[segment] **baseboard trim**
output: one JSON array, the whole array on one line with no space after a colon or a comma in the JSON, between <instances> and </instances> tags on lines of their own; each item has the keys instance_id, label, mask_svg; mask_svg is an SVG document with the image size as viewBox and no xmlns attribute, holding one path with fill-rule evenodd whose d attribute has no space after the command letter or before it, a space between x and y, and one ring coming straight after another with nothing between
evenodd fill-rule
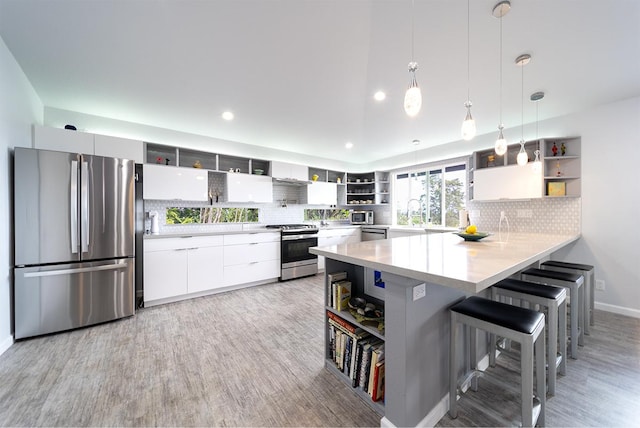
<instances>
[{"instance_id":1,"label":"baseboard trim","mask_svg":"<svg viewBox=\"0 0 640 428\"><path fill-rule=\"evenodd\" d=\"M4 340L0 343L0 355L1 355L13 345L14 341L13 336L10 335Z\"/></svg>"},{"instance_id":2,"label":"baseboard trim","mask_svg":"<svg viewBox=\"0 0 640 428\"><path fill-rule=\"evenodd\" d=\"M595 309L601 310L631 317L640 319L640 310L625 307L614 305L597 302L595 302Z\"/></svg>"},{"instance_id":3,"label":"baseboard trim","mask_svg":"<svg viewBox=\"0 0 640 428\"><path fill-rule=\"evenodd\" d=\"M449 394L446 394L436 405L416 426L419 427L434 427L447 413L449 409ZM478 370L484 371L489 367L489 354L486 354L478 363ZM385 417L382 417L380 424L381 428L398 428ZM460 387L464 392L470 386L470 382Z\"/></svg>"}]
</instances>

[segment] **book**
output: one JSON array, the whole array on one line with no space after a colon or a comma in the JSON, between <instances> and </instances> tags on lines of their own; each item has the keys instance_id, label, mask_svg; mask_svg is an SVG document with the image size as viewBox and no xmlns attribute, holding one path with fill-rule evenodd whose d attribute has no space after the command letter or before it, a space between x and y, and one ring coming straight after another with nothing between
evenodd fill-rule
<instances>
[{"instance_id":1,"label":"book","mask_svg":"<svg viewBox=\"0 0 640 428\"><path fill-rule=\"evenodd\" d=\"M364 337L370 334L364 330L360 328L354 328L352 332L352 330L343 326L343 324L333 318L329 318L328 323L333 326L344 334L360 339Z\"/></svg>"},{"instance_id":2,"label":"book","mask_svg":"<svg viewBox=\"0 0 640 428\"><path fill-rule=\"evenodd\" d=\"M383 342L379 339L376 338L363 345L361 367L360 371L360 375L358 383L358 387L366 392L368 387L368 382L370 371L370 364L373 347Z\"/></svg>"},{"instance_id":3,"label":"book","mask_svg":"<svg viewBox=\"0 0 640 428\"><path fill-rule=\"evenodd\" d=\"M334 301L334 288L333 284L339 281L347 279L347 273L343 271L341 272L336 272L327 274L328 289L327 290L327 305L330 305L335 308Z\"/></svg>"},{"instance_id":4,"label":"book","mask_svg":"<svg viewBox=\"0 0 640 428\"><path fill-rule=\"evenodd\" d=\"M351 295L351 282L345 280L341 281L336 284L337 290L336 302L337 306L333 309L340 311L348 309L348 303L350 299Z\"/></svg>"},{"instance_id":5,"label":"book","mask_svg":"<svg viewBox=\"0 0 640 428\"><path fill-rule=\"evenodd\" d=\"M343 368L343 373L347 375L351 374L350 373L351 361L351 354L353 341L354 339L349 335L345 335L345 340Z\"/></svg>"},{"instance_id":6,"label":"book","mask_svg":"<svg viewBox=\"0 0 640 428\"><path fill-rule=\"evenodd\" d=\"M377 363L375 367L373 378L372 401L378 401L384 398L384 382L385 364L384 360Z\"/></svg>"},{"instance_id":7,"label":"book","mask_svg":"<svg viewBox=\"0 0 640 428\"><path fill-rule=\"evenodd\" d=\"M384 343L383 343L376 346L373 350L371 355L371 359L369 371L369 375L367 389L367 393L372 397L373 395L374 373L377 362L381 362L384 357Z\"/></svg>"},{"instance_id":8,"label":"book","mask_svg":"<svg viewBox=\"0 0 640 428\"><path fill-rule=\"evenodd\" d=\"M329 358L335 361L335 338L336 330L335 326L334 326L330 324L329 327L329 341L328 358Z\"/></svg>"}]
</instances>

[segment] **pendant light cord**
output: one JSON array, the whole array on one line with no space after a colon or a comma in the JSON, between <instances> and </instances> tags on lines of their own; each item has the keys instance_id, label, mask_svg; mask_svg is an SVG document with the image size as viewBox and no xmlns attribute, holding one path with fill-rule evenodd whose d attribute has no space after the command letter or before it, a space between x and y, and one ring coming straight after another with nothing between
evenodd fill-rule
<instances>
[{"instance_id":1,"label":"pendant light cord","mask_svg":"<svg viewBox=\"0 0 640 428\"><path fill-rule=\"evenodd\" d=\"M525 64L523 63L521 67L522 67L521 74L521 139L523 145L524 143L524 112L523 114L524 108L524 68Z\"/></svg>"},{"instance_id":2,"label":"pendant light cord","mask_svg":"<svg viewBox=\"0 0 640 428\"><path fill-rule=\"evenodd\" d=\"M468 83L467 90L467 101L471 100L470 99L470 21L469 0L467 0L467 85Z\"/></svg>"},{"instance_id":3,"label":"pendant light cord","mask_svg":"<svg viewBox=\"0 0 640 428\"><path fill-rule=\"evenodd\" d=\"M415 62L414 59L414 16L415 0L412 0L411 17L411 62Z\"/></svg>"},{"instance_id":4,"label":"pendant light cord","mask_svg":"<svg viewBox=\"0 0 640 428\"><path fill-rule=\"evenodd\" d=\"M500 102L499 117L500 115L500 122L499 126L502 126L502 52L503 48L502 43L502 16L500 16L500 47L499 68L500 86L499 90Z\"/></svg>"}]
</instances>

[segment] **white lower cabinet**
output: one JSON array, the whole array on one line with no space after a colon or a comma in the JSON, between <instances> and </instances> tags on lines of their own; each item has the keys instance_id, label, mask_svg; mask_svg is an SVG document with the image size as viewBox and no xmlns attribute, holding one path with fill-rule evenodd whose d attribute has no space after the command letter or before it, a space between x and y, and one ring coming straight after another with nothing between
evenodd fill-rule
<instances>
[{"instance_id":1,"label":"white lower cabinet","mask_svg":"<svg viewBox=\"0 0 640 428\"><path fill-rule=\"evenodd\" d=\"M155 251L147 251L145 248L144 257L144 302L152 301L187 294L187 272L188 266L187 251L183 249L171 249Z\"/></svg>"},{"instance_id":2,"label":"white lower cabinet","mask_svg":"<svg viewBox=\"0 0 640 428\"><path fill-rule=\"evenodd\" d=\"M352 227L350 228L326 229L320 229L318 233L318 247L344 244L348 243L361 242L361 227ZM325 267L325 258L322 256L318 256L318 269L322 271Z\"/></svg>"},{"instance_id":3,"label":"white lower cabinet","mask_svg":"<svg viewBox=\"0 0 640 428\"><path fill-rule=\"evenodd\" d=\"M275 233L261 233L245 234L225 235L224 248L224 279L225 285L229 286L266 280L280 277L280 232Z\"/></svg>"},{"instance_id":4,"label":"white lower cabinet","mask_svg":"<svg viewBox=\"0 0 640 428\"><path fill-rule=\"evenodd\" d=\"M222 238L219 246L213 247L202 247L188 250L188 271L187 273L188 293L192 293L216 289L224 286L223 255Z\"/></svg>"},{"instance_id":5,"label":"white lower cabinet","mask_svg":"<svg viewBox=\"0 0 640 428\"><path fill-rule=\"evenodd\" d=\"M197 292L210 290L224 286L223 279L223 267L222 252L223 236L203 236L197 237L152 239L145 240L144 257L144 302L173 298Z\"/></svg>"}]
</instances>

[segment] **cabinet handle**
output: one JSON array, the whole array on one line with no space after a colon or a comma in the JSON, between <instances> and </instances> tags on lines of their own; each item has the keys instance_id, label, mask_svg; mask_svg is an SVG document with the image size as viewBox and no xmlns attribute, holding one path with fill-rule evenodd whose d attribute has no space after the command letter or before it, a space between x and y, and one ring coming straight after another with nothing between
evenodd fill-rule
<instances>
[{"instance_id":1,"label":"cabinet handle","mask_svg":"<svg viewBox=\"0 0 640 428\"><path fill-rule=\"evenodd\" d=\"M260 244L256 242L252 242L252 243L249 244L251 245L255 245Z\"/></svg>"}]
</instances>

